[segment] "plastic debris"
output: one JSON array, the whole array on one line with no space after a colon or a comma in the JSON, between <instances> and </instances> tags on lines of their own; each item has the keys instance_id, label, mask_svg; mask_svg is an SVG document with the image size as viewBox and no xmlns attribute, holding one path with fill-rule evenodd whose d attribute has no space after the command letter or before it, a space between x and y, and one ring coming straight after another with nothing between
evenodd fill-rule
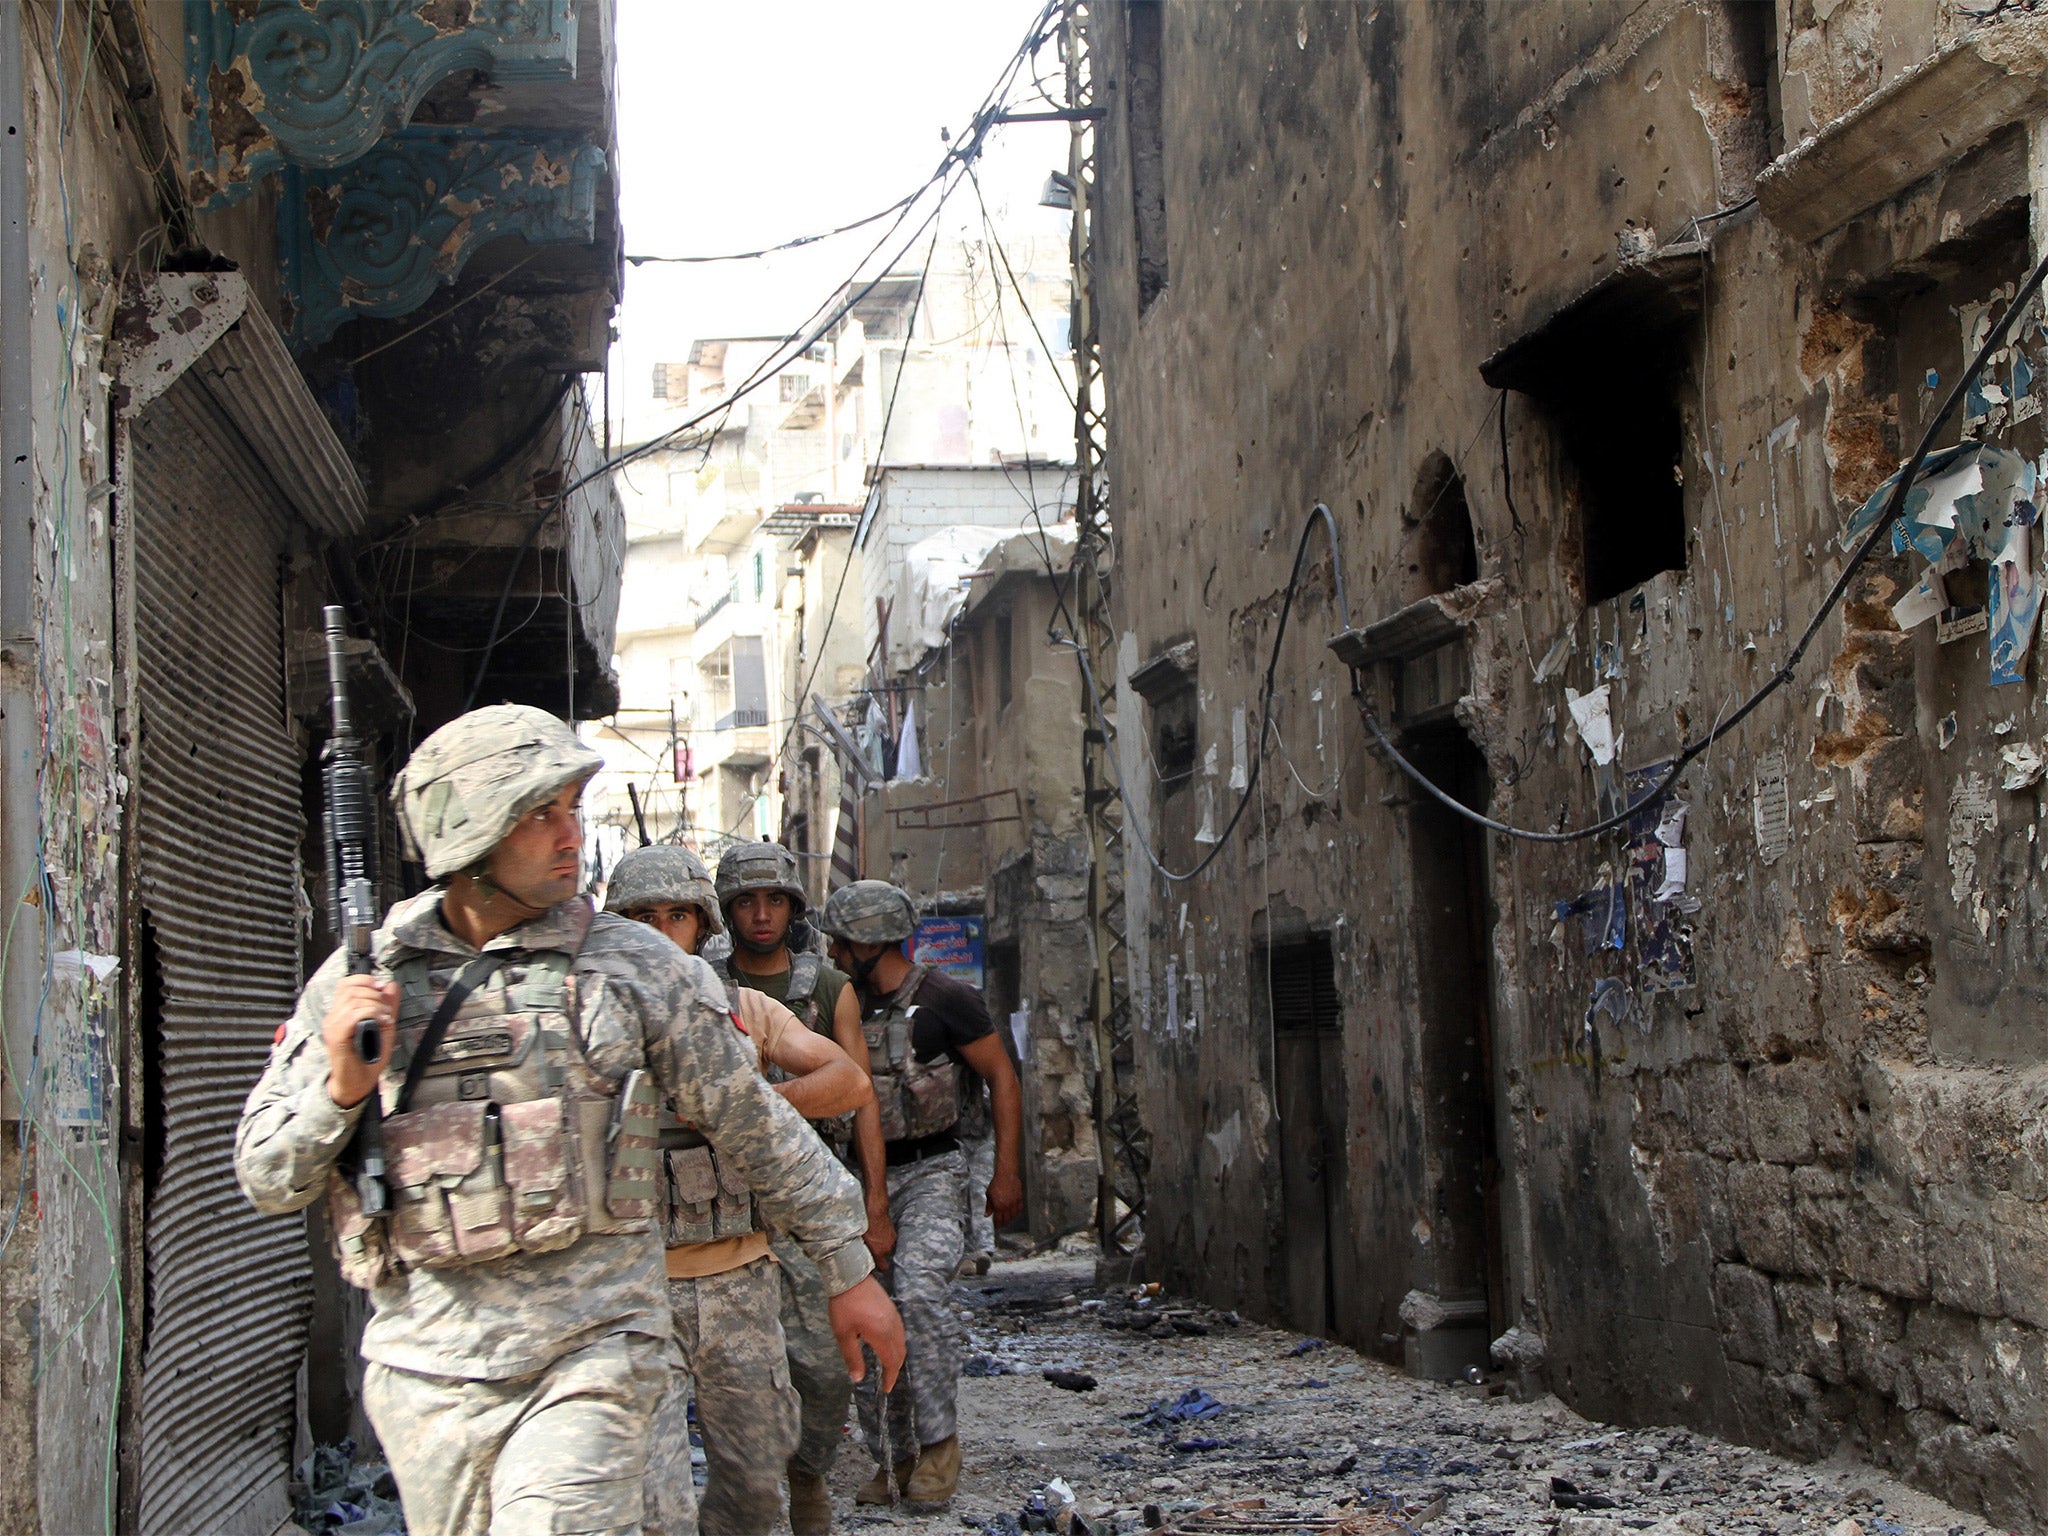
<instances>
[{"instance_id":1,"label":"plastic debris","mask_svg":"<svg viewBox=\"0 0 2048 1536\"><path fill-rule=\"evenodd\" d=\"M319 1447L301 1464L297 1481L295 1518L299 1526L314 1536L404 1536L406 1528L394 1478L383 1462L354 1462L355 1442L345 1439L340 1444Z\"/></svg>"},{"instance_id":2,"label":"plastic debris","mask_svg":"<svg viewBox=\"0 0 2048 1536\"><path fill-rule=\"evenodd\" d=\"M1177 1398L1155 1400L1138 1420L1140 1427L1155 1428L1204 1420L1221 1415L1226 1405L1202 1388L1190 1387Z\"/></svg>"},{"instance_id":3,"label":"plastic debris","mask_svg":"<svg viewBox=\"0 0 2048 1536\"><path fill-rule=\"evenodd\" d=\"M1574 1510L1612 1509L1619 1507L1618 1502L1608 1495L1581 1490L1569 1480L1553 1476L1550 1480L1550 1500L1552 1508Z\"/></svg>"},{"instance_id":4,"label":"plastic debris","mask_svg":"<svg viewBox=\"0 0 2048 1536\"><path fill-rule=\"evenodd\" d=\"M978 1354L969 1357L962 1365L962 1376L976 1378L992 1378L1019 1373L1017 1368L986 1354Z\"/></svg>"},{"instance_id":5,"label":"plastic debris","mask_svg":"<svg viewBox=\"0 0 2048 1536\"><path fill-rule=\"evenodd\" d=\"M1304 1339L1287 1351L1287 1356L1291 1358L1304 1356L1310 1353L1328 1348L1325 1340L1315 1337L1309 1337Z\"/></svg>"}]
</instances>

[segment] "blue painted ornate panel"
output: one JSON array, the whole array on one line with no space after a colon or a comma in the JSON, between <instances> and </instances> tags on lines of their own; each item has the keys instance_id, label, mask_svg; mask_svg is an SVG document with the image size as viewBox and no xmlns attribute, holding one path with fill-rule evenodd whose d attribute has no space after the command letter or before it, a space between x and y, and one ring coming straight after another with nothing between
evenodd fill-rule
<instances>
[{"instance_id":1,"label":"blue painted ornate panel","mask_svg":"<svg viewBox=\"0 0 2048 1536\"><path fill-rule=\"evenodd\" d=\"M594 238L596 193L606 156L599 148L574 135L497 139L466 134L408 130L390 137L345 169L324 171L287 168L279 213L279 244L285 287L295 306L290 333L295 349L319 345L352 317L399 317L424 303L437 284L452 282L478 246L515 233L532 243L589 242Z\"/></svg>"},{"instance_id":2,"label":"blue painted ornate panel","mask_svg":"<svg viewBox=\"0 0 2048 1536\"><path fill-rule=\"evenodd\" d=\"M482 70L498 80L573 79L576 67L578 0L185 0L187 68L187 167L191 195L200 210L222 207L243 198L268 172L289 165L332 169L356 161L386 134L403 128L432 87L461 70Z\"/></svg>"}]
</instances>

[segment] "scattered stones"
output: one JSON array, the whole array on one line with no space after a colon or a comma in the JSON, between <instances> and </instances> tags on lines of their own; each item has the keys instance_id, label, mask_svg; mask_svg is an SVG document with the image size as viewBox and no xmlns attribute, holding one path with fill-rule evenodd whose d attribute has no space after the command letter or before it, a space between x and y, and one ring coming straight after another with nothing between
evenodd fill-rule
<instances>
[{"instance_id":1,"label":"scattered stones","mask_svg":"<svg viewBox=\"0 0 2048 1536\"><path fill-rule=\"evenodd\" d=\"M1840 1461L1809 1468L1670 1426L1628 1429L1588 1422L1553 1397L1521 1402L1489 1385L1417 1382L1384 1362L1149 1291L1128 1288L1089 1295L1085 1263L1049 1256L997 1266L983 1282L955 1287L976 1355L1004 1369L979 1371L962 1385L960 1430L964 1460L960 1491L946 1515L889 1514L890 1536L1019 1532L1029 1499L1063 1477L1077 1498L1071 1506L1045 1501L1030 1514L1073 1536L1131 1536L1217 1529L1218 1509L1281 1531L1407 1531L1430 1536L1988 1536L1986 1525L1866 1467ZM855 1443L839 1459L833 1478L843 1517L855 1516L850 1493L873 1469ZM1077 1395L1049 1391L1041 1382L1065 1371L1094 1379L1095 1390ZM1209 1325L1208 1333L1174 1328L1174 1317Z\"/></svg>"}]
</instances>

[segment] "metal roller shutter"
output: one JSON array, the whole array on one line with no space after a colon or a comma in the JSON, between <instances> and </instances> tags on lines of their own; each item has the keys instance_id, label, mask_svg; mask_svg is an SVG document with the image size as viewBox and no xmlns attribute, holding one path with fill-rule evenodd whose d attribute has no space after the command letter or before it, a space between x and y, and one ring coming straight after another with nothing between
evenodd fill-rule
<instances>
[{"instance_id":1,"label":"metal roller shutter","mask_svg":"<svg viewBox=\"0 0 2048 1536\"><path fill-rule=\"evenodd\" d=\"M134 794L140 896L155 938L161 1011L143 1026L159 1030L163 1162L146 1213L147 1306L140 1405L140 1527L145 1533L272 1532L287 1515L296 1375L304 1353L310 1286L303 1217L260 1217L238 1193L231 1157L238 1115L299 986L300 760L285 719L279 563L287 532L287 505L219 409L189 376L144 411L133 427L134 651L139 715Z\"/></svg>"}]
</instances>

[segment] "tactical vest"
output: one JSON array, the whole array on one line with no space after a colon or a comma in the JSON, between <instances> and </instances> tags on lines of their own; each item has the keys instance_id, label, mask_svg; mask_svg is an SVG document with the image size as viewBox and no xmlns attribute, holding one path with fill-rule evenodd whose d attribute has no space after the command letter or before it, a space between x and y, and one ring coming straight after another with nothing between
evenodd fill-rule
<instances>
[{"instance_id":1,"label":"tactical vest","mask_svg":"<svg viewBox=\"0 0 2048 1536\"><path fill-rule=\"evenodd\" d=\"M917 1062L912 1046L912 997L929 972L925 965L914 965L905 980L878 1011L863 1017L862 1028L868 1051L870 1074L880 1112L882 1138L886 1142L913 1140L946 1132L955 1127L961 1115L962 1097L958 1066L945 1051L928 1063Z\"/></svg>"},{"instance_id":2,"label":"tactical vest","mask_svg":"<svg viewBox=\"0 0 2048 1536\"><path fill-rule=\"evenodd\" d=\"M366 1218L351 1182L337 1175L330 1179L330 1198L343 1277L366 1289L396 1270L454 1268L569 1247L586 1235L644 1232L656 1211L656 1087L642 1068L614 1080L588 1065L577 1030L577 986L571 953L531 950L501 966L458 1009L404 1113L394 1112L398 1091L437 1004L426 955L409 955L388 973L400 984L399 1037L380 1083L390 1211Z\"/></svg>"},{"instance_id":3,"label":"tactical vest","mask_svg":"<svg viewBox=\"0 0 2048 1536\"><path fill-rule=\"evenodd\" d=\"M807 1028L836 1042L831 1019L822 1015L817 992L823 960L812 951L799 951L792 954L788 982L783 1003ZM854 1113L848 1112L838 1116L810 1121L814 1130L828 1147L843 1158L853 1139ZM729 954L711 963L729 988L743 984L738 980L744 973L734 971ZM778 1067L770 1066L767 1073L770 1083L789 1081L789 1075Z\"/></svg>"},{"instance_id":4,"label":"tactical vest","mask_svg":"<svg viewBox=\"0 0 2048 1536\"><path fill-rule=\"evenodd\" d=\"M674 1248L745 1235L755 1230L759 1223L750 1188L734 1163L720 1158L708 1139L698 1130L682 1123L665 1102L660 1109L658 1137L665 1189L665 1247ZM736 1021L739 1016L738 989L728 975L724 979L729 1008Z\"/></svg>"}]
</instances>

